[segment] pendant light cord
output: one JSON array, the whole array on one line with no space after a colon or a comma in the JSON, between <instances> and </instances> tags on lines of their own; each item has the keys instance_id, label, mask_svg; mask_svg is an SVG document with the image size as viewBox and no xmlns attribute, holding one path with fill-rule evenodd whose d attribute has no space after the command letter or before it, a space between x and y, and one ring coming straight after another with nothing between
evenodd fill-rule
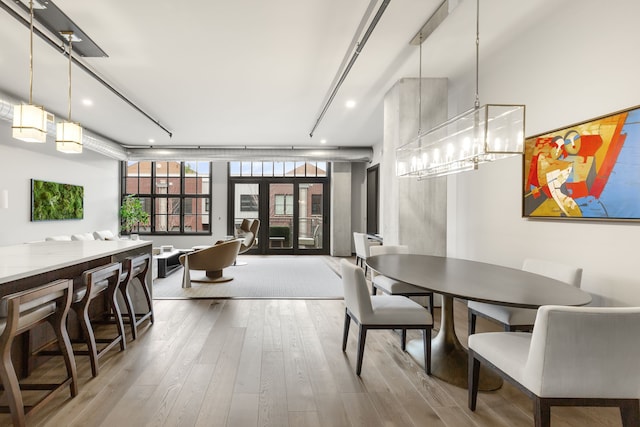
<instances>
[{"instance_id":1,"label":"pendant light cord","mask_svg":"<svg viewBox=\"0 0 640 427\"><path fill-rule=\"evenodd\" d=\"M422 113L422 33L420 33L419 40L419 89L418 108L419 112L418 129L418 137L422 133L421 129Z\"/></svg>"},{"instance_id":2,"label":"pendant light cord","mask_svg":"<svg viewBox=\"0 0 640 427\"><path fill-rule=\"evenodd\" d=\"M33 23L34 16L33 7L33 0L29 0L30 12L30 51L29 55L30 65L29 70L30 68L29 79L29 104L32 105L33 103L33 43L33 34L34 30Z\"/></svg>"},{"instance_id":3,"label":"pendant light cord","mask_svg":"<svg viewBox=\"0 0 640 427\"><path fill-rule=\"evenodd\" d=\"M476 82L475 103L474 105L477 110L480 106L479 93L479 46L480 42L479 35L479 18L480 0L477 0L476 21Z\"/></svg>"},{"instance_id":4,"label":"pendant light cord","mask_svg":"<svg viewBox=\"0 0 640 427\"><path fill-rule=\"evenodd\" d=\"M72 97L72 74L71 76L72 70L72 36L73 32L68 34L69 46L69 66L68 70L69 84L68 93L69 97L68 110L68 121L71 122L71 107L72 101L71 103Z\"/></svg>"}]
</instances>

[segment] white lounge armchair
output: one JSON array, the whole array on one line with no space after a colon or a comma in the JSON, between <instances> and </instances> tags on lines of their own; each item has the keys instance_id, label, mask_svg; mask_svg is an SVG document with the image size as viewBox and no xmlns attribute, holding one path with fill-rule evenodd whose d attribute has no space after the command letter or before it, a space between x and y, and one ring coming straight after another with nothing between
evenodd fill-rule
<instances>
[{"instance_id":1,"label":"white lounge armchair","mask_svg":"<svg viewBox=\"0 0 640 427\"><path fill-rule=\"evenodd\" d=\"M359 327L358 348L357 352L356 373L359 377L361 371L366 337L368 329L398 329L402 330L401 341L401 349L405 351L406 335L406 329L419 329L423 331L425 363L425 371L429 376L431 372L431 331L433 324L432 316L425 308L408 298L388 295L370 296L368 290L363 270L344 259L341 262L341 271L344 290L344 298L346 307L342 350L346 352L350 322L352 318Z\"/></svg>"},{"instance_id":2,"label":"white lounge armchair","mask_svg":"<svg viewBox=\"0 0 640 427\"><path fill-rule=\"evenodd\" d=\"M500 305L473 301L468 301L468 331L469 335L474 334L476 326L476 317L480 316L501 324L505 331L532 331L538 310L504 306ZM582 269L567 265L551 261L532 259L525 259L521 270L553 278L579 288L581 283Z\"/></svg>"},{"instance_id":3,"label":"white lounge armchair","mask_svg":"<svg viewBox=\"0 0 640 427\"><path fill-rule=\"evenodd\" d=\"M469 409L476 410L480 364L485 365L512 383L534 400L534 424L538 427L549 427L552 406L612 406L620 408L623 427L640 426L640 327L640 307L626 308L544 306L538 310L533 333L511 332L482 333L469 336Z\"/></svg>"},{"instance_id":4,"label":"white lounge armchair","mask_svg":"<svg viewBox=\"0 0 640 427\"><path fill-rule=\"evenodd\" d=\"M233 277L223 275L223 269L232 265L236 259L241 243L241 239L233 239L235 240L223 241L210 247L185 254L179 256L179 262L184 266L183 279L183 288L191 288L191 282L212 283L219 283L233 280ZM205 270L205 277L198 279L191 279L190 270Z\"/></svg>"},{"instance_id":5,"label":"white lounge armchair","mask_svg":"<svg viewBox=\"0 0 640 427\"><path fill-rule=\"evenodd\" d=\"M239 237L242 239L239 254L247 253L257 242L257 238L259 230L261 220L257 219L247 221L246 227L244 220L242 224L241 229L243 233Z\"/></svg>"},{"instance_id":6,"label":"white lounge armchair","mask_svg":"<svg viewBox=\"0 0 640 427\"><path fill-rule=\"evenodd\" d=\"M303 236L298 238L298 245L301 246L312 247L319 248L319 232L322 224L316 224L314 228L311 236Z\"/></svg>"},{"instance_id":7,"label":"white lounge armchair","mask_svg":"<svg viewBox=\"0 0 640 427\"><path fill-rule=\"evenodd\" d=\"M242 222L238 236L241 243L238 251L238 255L243 254L247 252L255 246L257 245L257 241L260 224L260 220L258 219L249 220L245 218ZM240 262L235 260L233 264L235 266L242 266L247 265L247 262Z\"/></svg>"}]
</instances>

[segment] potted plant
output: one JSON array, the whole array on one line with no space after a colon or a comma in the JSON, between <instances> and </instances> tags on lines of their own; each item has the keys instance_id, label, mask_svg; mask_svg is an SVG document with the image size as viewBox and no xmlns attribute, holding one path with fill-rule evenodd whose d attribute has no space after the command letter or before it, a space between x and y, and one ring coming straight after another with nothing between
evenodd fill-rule
<instances>
[{"instance_id":1,"label":"potted plant","mask_svg":"<svg viewBox=\"0 0 640 427\"><path fill-rule=\"evenodd\" d=\"M135 226L146 225L149 223L149 215L144 208L141 200L135 195L126 195L120 208L121 226L121 230L129 233L133 230ZM138 235L131 234L133 240Z\"/></svg>"}]
</instances>

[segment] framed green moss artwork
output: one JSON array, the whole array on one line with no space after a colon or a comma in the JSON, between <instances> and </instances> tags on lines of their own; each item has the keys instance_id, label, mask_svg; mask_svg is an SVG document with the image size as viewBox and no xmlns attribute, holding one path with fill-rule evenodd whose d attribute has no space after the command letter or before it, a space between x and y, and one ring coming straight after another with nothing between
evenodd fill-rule
<instances>
[{"instance_id":1,"label":"framed green moss artwork","mask_svg":"<svg viewBox=\"0 0 640 427\"><path fill-rule=\"evenodd\" d=\"M84 190L82 186L31 179L31 221L65 220L68 219L83 219L83 206Z\"/></svg>"}]
</instances>

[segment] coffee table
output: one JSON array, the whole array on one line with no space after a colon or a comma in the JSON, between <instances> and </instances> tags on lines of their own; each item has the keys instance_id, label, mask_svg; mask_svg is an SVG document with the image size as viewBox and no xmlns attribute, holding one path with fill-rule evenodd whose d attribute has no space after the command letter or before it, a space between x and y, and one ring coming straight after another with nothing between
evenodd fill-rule
<instances>
[{"instance_id":1,"label":"coffee table","mask_svg":"<svg viewBox=\"0 0 640 427\"><path fill-rule=\"evenodd\" d=\"M174 249L174 250L166 252L162 252L152 257L157 260L158 268L158 277L162 278L166 278L170 274L176 270L181 266L179 259L180 255L191 251L189 250Z\"/></svg>"},{"instance_id":2,"label":"coffee table","mask_svg":"<svg viewBox=\"0 0 640 427\"><path fill-rule=\"evenodd\" d=\"M467 389L467 381L468 353L460 342L455 332L453 309L453 301L455 297L464 299L525 308L537 308L543 305L569 305L578 306L588 304L591 300L590 294L558 280L517 269L490 264L453 258L423 255L405 254L387 254L368 257L366 262L369 267L385 276L431 290L442 295L441 323L439 332L432 340L432 374L440 379ZM494 390L501 386L503 380L487 371L482 371L480 379L480 390ZM414 340L407 343L407 350L419 364L424 360L421 340Z\"/></svg>"}]
</instances>

